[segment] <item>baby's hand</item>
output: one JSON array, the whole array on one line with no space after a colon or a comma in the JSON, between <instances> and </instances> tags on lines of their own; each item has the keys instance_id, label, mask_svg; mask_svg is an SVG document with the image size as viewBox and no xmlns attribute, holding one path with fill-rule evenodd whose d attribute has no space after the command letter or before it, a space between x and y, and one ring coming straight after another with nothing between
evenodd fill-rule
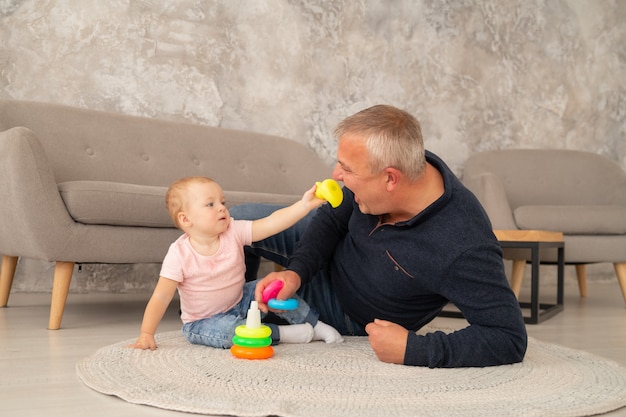
<instances>
[{"instance_id":1,"label":"baby's hand","mask_svg":"<svg viewBox=\"0 0 626 417\"><path fill-rule=\"evenodd\" d=\"M340 206L343 200L343 192L340 185L333 179L329 178L321 182L316 182L317 189L316 190L316 196L325 200L328 201L333 208L336 208Z\"/></svg>"},{"instance_id":2,"label":"baby's hand","mask_svg":"<svg viewBox=\"0 0 626 417\"><path fill-rule=\"evenodd\" d=\"M155 350L157 347L155 339L153 335L146 333L142 333L134 344L131 344L126 347L144 350L150 349L151 350Z\"/></svg>"},{"instance_id":3,"label":"baby's hand","mask_svg":"<svg viewBox=\"0 0 626 417\"><path fill-rule=\"evenodd\" d=\"M306 206L309 211L314 209L324 204L326 200L318 198L316 194L317 185L313 185L310 189L305 192L301 200L304 205Z\"/></svg>"}]
</instances>

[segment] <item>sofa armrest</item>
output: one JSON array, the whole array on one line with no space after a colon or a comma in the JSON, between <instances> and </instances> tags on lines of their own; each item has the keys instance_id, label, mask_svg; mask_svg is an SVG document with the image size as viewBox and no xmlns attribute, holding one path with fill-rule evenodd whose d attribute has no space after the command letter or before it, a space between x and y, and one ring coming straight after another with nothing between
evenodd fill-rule
<instances>
[{"instance_id":1,"label":"sofa armrest","mask_svg":"<svg viewBox=\"0 0 626 417\"><path fill-rule=\"evenodd\" d=\"M2 201L2 214L0 218L0 235L7 238L0 239L0 251L3 255L31 257L50 261L63 260L56 258L70 239L73 222L66 209L58 191L54 175L49 165L44 149L34 132L24 127L16 127L0 133L0 201Z\"/></svg>"},{"instance_id":2,"label":"sofa armrest","mask_svg":"<svg viewBox=\"0 0 626 417\"><path fill-rule=\"evenodd\" d=\"M464 178L463 182L466 187L475 194L487 213L492 223L493 229L501 229L505 230L518 229L514 219L512 210L508 201L503 184L497 176L491 173L482 173L468 178Z\"/></svg>"}]
</instances>

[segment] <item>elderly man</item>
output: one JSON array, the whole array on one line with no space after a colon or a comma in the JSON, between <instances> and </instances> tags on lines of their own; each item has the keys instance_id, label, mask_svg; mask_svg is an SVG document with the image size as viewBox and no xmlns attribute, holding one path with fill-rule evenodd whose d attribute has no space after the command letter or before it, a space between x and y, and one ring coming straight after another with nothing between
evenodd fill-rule
<instances>
[{"instance_id":1,"label":"elderly man","mask_svg":"<svg viewBox=\"0 0 626 417\"><path fill-rule=\"evenodd\" d=\"M273 280L281 279L285 284L277 298L288 298L297 291L310 305L319 310L321 319L346 335L368 335L371 346L381 361L416 366L441 367L489 366L521 362L526 350L527 336L519 304L506 279L500 247L493 233L489 219L474 195L466 189L440 158L424 149L419 122L409 113L391 106L379 105L364 110L342 121L334 132L338 138L337 163L332 177L344 183L344 201L336 210L327 205L320 207L313 216L281 235L261 242L249 251L286 265L286 270L269 274L257 284L255 298L261 302L261 292ZM449 301L459 308L470 325L449 335L439 331L419 336L415 332L436 317ZM276 207L251 205L232 208L233 217L252 218L264 216Z\"/></svg>"}]
</instances>

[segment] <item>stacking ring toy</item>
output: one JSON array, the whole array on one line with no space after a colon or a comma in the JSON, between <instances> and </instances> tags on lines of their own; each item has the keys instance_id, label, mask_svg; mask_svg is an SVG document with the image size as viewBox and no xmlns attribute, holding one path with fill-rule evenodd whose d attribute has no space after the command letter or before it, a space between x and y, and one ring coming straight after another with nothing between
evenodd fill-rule
<instances>
[{"instance_id":1,"label":"stacking ring toy","mask_svg":"<svg viewBox=\"0 0 626 417\"><path fill-rule=\"evenodd\" d=\"M333 208L337 208L342 202L343 198L343 193L340 186L335 180L331 179L326 179L321 182L316 182L317 187L315 193L316 197L328 201Z\"/></svg>"},{"instance_id":2,"label":"stacking ring toy","mask_svg":"<svg viewBox=\"0 0 626 417\"><path fill-rule=\"evenodd\" d=\"M292 298L285 300L279 300L274 298L269 300L267 304L270 308L278 310L294 310L298 308L298 302L296 299Z\"/></svg>"},{"instance_id":3,"label":"stacking ring toy","mask_svg":"<svg viewBox=\"0 0 626 417\"><path fill-rule=\"evenodd\" d=\"M235 335L232 339L233 344L243 347L258 348L266 347L271 345L272 341L271 337L259 338L248 338Z\"/></svg>"},{"instance_id":4,"label":"stacking ring toy","mask_svg":"<svg viewBox=\"0 0 626 417\"><path fill-rule=\"evenodd\" d=\"M269 346L258 348L245 347L236 345L233 345L230 349L232 355L238 358L245 359L266 359L272 357L274 352L273 347Z\"/></svg>"},{"instance_id":5,"label":"stacking ring toy","mask_svg":"<svg viewBox=\"0 0 626 417\"><path fill-rule=\"evenodd\" d=\"M254 338L258 339L270 337L271 333L271 329L267 326L263 325L258 328L252 328L245 325L241 325L236 327L235 332L236 335L245 338Z\"/></svg>"},{"instance_id":6,"label":"stacking ring toy","mask_svg":"<svg viewBox=\"0 0 626 417\"><path fill-rule=\"evenodd\" d=\"M275 298L280 291L284 285L283 281L279 280L274 280L276 281L273 281L263 290L262 295L262 302L267 303L270 299Z\"/></svg>"}]
</instances>

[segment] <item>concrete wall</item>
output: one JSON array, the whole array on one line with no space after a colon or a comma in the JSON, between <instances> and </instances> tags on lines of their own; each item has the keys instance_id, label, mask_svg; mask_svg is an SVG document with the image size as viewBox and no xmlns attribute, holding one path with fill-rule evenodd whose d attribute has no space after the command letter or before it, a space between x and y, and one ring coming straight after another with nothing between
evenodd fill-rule
<instances>
[{"instance_id":1,"label":"concrete wall","mask_svg":"<svg viewBox=\"0 0 626 417\"><path fill-rule=\"evenodd\" d=\"M499 148L559 148L578 149L604 154L626 167L626 1L567 0L452 0L448 1L386 0L315 1L289 0L210 1L188 0L5 0L0 2L0 97L33 100L282 135L310 146L332 164L336 145L330 132L341 118L376 103L389 103L410 111L422 122L426 146L443 157L459 176L470 153ZM155 268L108 266L86 266L73 282L73 291L105 290L132 291L151 284ZM20 265L14 290L48 290L51 276L50 265Z\"/></svg>"}]
</instances>

